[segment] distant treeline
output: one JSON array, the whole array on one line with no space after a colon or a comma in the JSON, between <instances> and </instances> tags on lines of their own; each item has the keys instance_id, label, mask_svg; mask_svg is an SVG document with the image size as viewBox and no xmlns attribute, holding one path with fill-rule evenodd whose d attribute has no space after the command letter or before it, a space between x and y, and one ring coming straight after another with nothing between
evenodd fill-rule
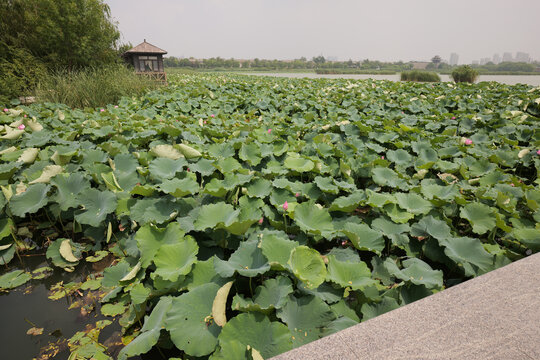
<instances>
[{"instance_id":1,"label":"distant treeline","mask_svg":"<svg viewBox=\"0 0 540 360\"><path fill-rule=\"evenodd\" d=\"M291 60L276 60L256 59L245 60L217 58L203 59L186 58L168 57L164 59L164 63L165 67L180 67L196 69L213 69L217 68L232 69L272 69L276 70L299 69L348 69L356 72L380 70L396 72L412 69L412 64L399 61L400 62L387 63L379 61L366 60L360 61L327 61L322 55L309 60L303 57L299 59Z\"/></svg>"},{"instance_id":2,"label":"distant treeline","mask_svg":"<svg viewBox=\"0 0 540 360\"><path fill-rule=\"evenodd\" d=\"M329 61L321 55L310 60L304 57L293 60L287 60L247 59L247 60L216 58L203 59L168 57L164 59L164 67L175 68L183 68L199 70L233 70L270 71L274 70L291 71L298 69L310 69L320 74L361 74L365 73L374 74L392 74L413 69L413 62L384 62L366 59L361 61ZM472 67L482 74L494 73L507 74L527 74L534 73L540 67L540 63L532 63L504 62L499 64L473 65ZM438 63L430 62L425 69L449 75L456 66L451 66L445 63Z\"/></svg>"}]
</instances>

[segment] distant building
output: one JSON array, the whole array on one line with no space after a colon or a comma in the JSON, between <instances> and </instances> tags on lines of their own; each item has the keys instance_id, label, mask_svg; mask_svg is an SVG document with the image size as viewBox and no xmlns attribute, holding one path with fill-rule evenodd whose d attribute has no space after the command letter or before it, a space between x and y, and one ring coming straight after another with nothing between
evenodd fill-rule
<instances>
[{"instance_id":1,"label":"distant building","mask_svg":"<svg viewBox=\"0 0 540 360\"><path fill-rule=\"evenodd\" d=\"M409 63L412 64L412 69L415 70L425 70L428 65L432 63L430 62L423 62L417 61L413 61Z\"/></svg>"},{"instance_id":2,"label":"distant building","mask_svg":"<svg viewBox=\"0 0 540 360\"><path fill-rule=\"evenodd\" d=\"M494 64L499 64L501 61L501 59L499 54L494 54L492 60Z\"/></svg>"},{"instance_id":3,"label":"distant building","mask_svg":"<svg viewBox=\"0 0 540 360\"><path fill-rule=\"evenodd\" d=\"M144 76L161 82L166 83L166 75L164 71L163 56L168 53L164 50L159 48L149 43L144 38L144 42L127 51L122 55L126 62L134 66L135 72L139 75Z\"/></svg>"},{"instance_id":4,"label":"distant building","mask_svg":"<svg viewBox=\"0 0 540 360\"><path fill-rule=\"evenodd\" d=\"M492 60L488 57L484 58L481 58L480 63L480 65L484 65L491 61Z\"/></svg>"},{"instance_id":5,"label":"distant building","mask_svg":"<svg viewBox=\"0 0 540 360\"><path fill-rule=\"evenodd\" d=\"M502 61L505 62L512 62L513 60L512 54L508 52L505 52L503 55Z\"/></svg>"},{"instance_id":6,"label":"distant building","mask_svg":"<svg viewBox=\"0 0 540 360\"><path fill-rule=\"evenodd\" d=\"M473 60L472 63L472 65L479 65L479 61L477 60Z\"/></svg>"},{"instance_id":7,"label":"distant building","mask_svg":"<svg viewBox=\"0 0 540 360\"><path fill-rule=\"evenodd\" d=\"M458 64L459 56L457 53L451 53L450 58L449 64L452 66L456 65Z\"/></svg>"},{"instance_id":8,"label":"distant building","mask_svg":"<svg viewBox=\"0 0 540 360\"><path fill-rule=\"evenodd\" d=\"M528 53L521 52L517 52L516 55L516 61L519 62L523 62L527 63L530 62L530 57Z\"/></svg>"}]
</instances>

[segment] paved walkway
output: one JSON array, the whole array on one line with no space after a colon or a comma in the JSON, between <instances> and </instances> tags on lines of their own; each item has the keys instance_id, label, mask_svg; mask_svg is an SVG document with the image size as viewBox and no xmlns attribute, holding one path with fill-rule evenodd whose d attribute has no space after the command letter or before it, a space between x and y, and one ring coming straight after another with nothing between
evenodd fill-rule
<instances>
[{"instance_id":1,"label":"paved walkway","mask_svg":"<svg viewBox=\"0 0 540 360\"><path fill-rule=\"evenodd\" d=\"M332 335L275 357L274 360L343 359L446 359L489 360L493 359L510 360L540 360L540 254L536 254L476 278Z\"/></svg>"}]
</instances>

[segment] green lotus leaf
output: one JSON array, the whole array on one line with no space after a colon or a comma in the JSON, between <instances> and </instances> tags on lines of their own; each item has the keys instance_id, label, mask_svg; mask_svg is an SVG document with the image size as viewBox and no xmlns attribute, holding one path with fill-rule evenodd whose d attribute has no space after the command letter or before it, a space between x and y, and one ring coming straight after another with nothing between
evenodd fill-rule
<instances>
[{"instance_id":1,"label":"green lotus leaf","mask_svg":"<svg viewBox=\"0 0 540 360\"><path fill-rule=\"evenodd\" d=\"M299 172L307 172L312 171L315 165L311 160L305 158L289 156L285 159L284 164L286 168Z\"/></svg>"},{"instance_id":2,"label":"green lotus leaf","mask_svg":"<svg viewBox=\"0 0 540 360\"><path fill-rule=\"evenodd\" d=\"M389 236L399 234L406 232L410 230L410 226L407 224L397 224L383 217L379 217L372 221L371 226L373 229L380 230L384 235Z\"/></svg>"},{"instance_id":3,"label":"green lotus leaf","mask_svg":"<svg viewBox=\"0 0 540 360\"><path fill-rule=\"evenodd\" d=\"M331 238L335 232L331 217L327 209L322 208L311 202L299 204L294 210L294 221L300 228L302 230L310 234L317 235L321 235L326 238Z\"/></svg>"},{"instance_id":4,"label":"green lotus leaf","mask_svg":"<svg viewBox=\"0 0 540 360\"><path fill-rule=\"evenodd\" d=\"M16 233L16 227L12 219L10 218L4 218L0 219L0 239L2 239Z\"/></svg>"},{"instance_id":5,"label":"green lotus leaf","mask_svg":"<svg viewBox=\"0 0 540 360\"><path fill-rule=\"evenodd\" d=\"M170 180L165 180L159 187L164 193L170 194L176 197L183 197L192 194L196 194L199 190L199 185L196 181L189 177L182 179L174 178Z\"/></svg>"},{"instance_id":6,"label":"green lotus leaf","mask_svg":"<svg viewBox=\"0 0 540 360\"><path fill-rule=\"evenodd\" d=\"M100 311L102 315L107 316L115 316L123 314L126 310L126 305L120 302L121 303L111 304L105 304L101 306Z\"/></svg>"},{"instance_id":7,"label":"green lotus leaf","mask_svg":"<svg viewBox=\"0 0 540 360\"><path fill-rule=\"evenodd\" d=\"M334 184L333 179L329 177L324 177L319 176L315 177L314 181L318 188L324 192L330 193L333 194L338 194L339 192L339 188Z\"/></svg>"},{"instance_id":8,"label":"green lotus leaf","mask_svg":"<svg viewBox=\"0 0 540 360\"><path fill-rule=\"evenodd\" d=\"M249 347L238 341L233 340L225 343L216 350L209 358L209 360L234 360L257 359L253 356L253 352L250 352ZM179 359L168 359L171 360L181 360Z\"/></svg>"},{"instance_id":9,"label":"green lotus leaf","mask_svg":"<svg viewBox=\"0 0 540 360\"><path fill-rule=\"evenodd\" d=\"M409 187L406 181L400 178L398 174L391 169L382 167L377 167L372 170L373 176L373 181L377 184L382 186L386 186L394 188L404 189L408 189Z\"/></svg>"},{"instance_id":10,"label":"green lotus leaf","mask_svg":"<svg viewBox=\"0 0 540 360\"><path fill-rule=\"evenodd\" d=\"M298 283L297 287L300 292L304 294L314 295L314 296L318 297L329 304L335 303L343 298L343 289L337 285L332 284L327 282L323 282L319 287L312 289L307 288L304 283Z\"/></svg>"},{"instance_id":11,"label":"green lotus leaf","mask_svg":"<svg viewBox=\"0 0 540 360\"><path fill-rule=\"evenodd\" d=\"M220 286L222 286L227 282L227 278L223 278L217 273L215 269L214 264L215 257L212 257L205 261L197 261L194 265L191 271L184 282L184 286L185 285L189 291L198 286L209 283L214 283Z\"/></svg>"},{"instance_id":12,"label":"green lotus leaf","mask_svg":"<svg viewBox=\"0 0 540 360\"><path fill-rule=\"evenodd\" d=\"M118 360L124 360L130 357L146 353L151 350L151 348L157 344L161 330L164 324L165 317L171 306L172 302L172 297L161 297L149 316L145 320L140 334L121 350L118 356Z\"/></svg>"},{"instance_id":13,"label":"green lotus leaf","mask_svg":"<svg viewBox=\"0 0 540 360\"><path fill-rule=\"evenodd\" d=\"M57 190L56 194L53 196L53 200L58 203L62 211L66 211L70 208L76 208L81 204L77 197L82 190L90 188L90 182L86 179L82 173L73 173L71 174L61 174L54 177L51 181L51 185L55 186Z\"/></svg>"},{"instance_id":14,"label":"green lotus leaf","mask_svg":"<svg viewBox=\"0 0 540 360\"><path fill-rule=\"evenodd\" d=\"M152 177L160 179L169 179L175 177L176 173L182 172L184 168L187 164L186 160L182 159L160 158L155 158L149 165L149 170Z\"/></svg>"},{"instance_id":15,"label":"green lotus leaf","mask_svg":"<svg viewBox=\"0 0 540 360\"><path fill-rule=\"evenodd\" d=\"M185 158L190 159L195 158L203 156L202 155L199 151L187 145L183 144L179 144L175 146L178 148Z\"/></svg>"},{"instance_id":16,"label":"green lotus leaf","mask_svg":"<svg viewBox=\"0 0 540 360\"><path fill-rule=\"evenodd\" d=\"M518 228L513 231L514 238L524 244L525 246L534 251L540 251L540 230L533 228Z\"/></svg>"},{"instance_id":17,"label":"green lotus leaf","mask_svg":"<svg viewBox=\"0 0 540 360\"><path fill-rule=\"evenodd\" d=\"M148 184L144 184L146 185L136 185L131 189L130 194L135 195L140 195L145 197L149 197L150 196L154 193L155 189L152 185Z\"/></svg>"},{"instance_id":18,"label":"green lotus leaf","mask_svg":"<svg viewBox=\"0 0 540 360\"><path fill-rule=\"evenodd\" d=\"M15 288L22 285L31 280L32 276L28 273L23 270L15 270L4 274L0 276L0 289L5 290Z\"/></svg>"},{"instance_id":19,"label":"green lotus leaf","mask_svg":"<svg viewBox=\"0 0 540 360\"><path fill-rule=\"evenodd\" d=\"M441 288L443 285L443 275L442 271L438 270L433 270L428 264L417 258L411 258L403 261L404 269L400 271L397 277L405 281L408 281L414 284L419 285L423 285L429 288Z\"/></svg>"},{"instance_id":20,"label":"green lotus leaf","mask_svg":"<svg viewBox=\"0 0 540 360\"><path fill-rule=\"evenodd\" d=\"M107 191L100 191L96 189L86 189L81 191L77 198L80 203L83 207L83 210L76 213L75 218L80 224L87 224L94 227L100 226L105 220L107 215L115 210L117 206L117 199L114 193Z\"/></svg>"},{"instance_id":21,"label":"green lotus leaf","mask_svg":"<svg viewBox=\"0 0 540 360\"><path fill-rule=\"evenodd\" d=\"M315 289L324 282L327 272L325 264L319 252L306 246L298 246L291 251L288 263L294 274L294 275L304 283L308 289Z\"/></svg>"},{"instance_id":22,"label":"green lotus leaf","mask_svg":"<svg viewBox=\"0 0 540 360\"><path fill-rule=\"evenodd\" d=\"M391 220L396 223L406 223L410 220L414 218L415 215L406 210L403 210L402 208L395 204L388 204L383 207L384 211L388 217L390 217Z\"/></svg>"},{"instance_id":23,"label":"green lotus leaf","mask_svg":"<svg viewBox=\"0 0 540 360\"><path fill-rule=\"evenodd\" d=\"M367 199L366 203L371 206L377 208L378 208L385 206L383 205L396 203L396 199L394 195L387 193L379 193L368 189L369 190L366 190Z\"/></svg>"},{"instance_id":24,"label":"green lotus leaf","mask_svg":"<svg viewBox=\"0 0 540 360\"><path fill-rule=\"evenodd\" d=\"M234 210L234 207L232 205L222 202L214 204L203 205L200 210L197 219L194 224L195 230L204 230L208 228L214 228L221 224L229 224L238 218L238 214L240 213L240 210Z\"/></svg>"},{"instance_id":25,"label":"green lotus leaf","mask_svg":"<svg viewBox=\"0 0 540 360\"><path fill-rule=\"evenodd\" d=\"M218 225L220 228L224 228L229 232L235 235L242 235L247 232L251 225L259 221L262 215L262 211L258 208L265 204L259 199L251 199L245 196L239 199L240 212L236 218L230 218L226 223Z\"/></svg>"},{"instance_id":26,"label":"green lotus leaf","mask_svg":"<svg viewBox=\"0 0 540 360\"><path fill-rule=\"evenodd\" d=\"M467 237L454 237L441 240L439 240L439 244L445 247L444 251L446 255L457 263L462 265L467 262L476 266L484 272L492 270L494 265L495 257L487 252L484 248L482 243L480 240ZM479 274L475 273L469 276L478 275Z\"/></svg>"},{"instance_id":27,"label":"green lotus leaf","mask_svg":"<svg viewBox=\"0 0 540 360\"><path fill-rule=\"evenodd\" d=\"M398 205L402 208L408 211L413 214L417 215L422 214L427 214L432 208L432 204L428 201L423 198L419 195L414 193L396 193L395 195Z\"/></svg>"},{"instance_id":28,"label":"green lotus leaf","mask_svg":"<svg viewBox=\"0 0 540 360\"><path fill-rule=\"evenodd\" d=\"M386 152L386 156L388 160L393 162L401 166L405 166L407 167L412 165L412 163L413 157L406 151L402 149L397 149L399 150L390 150Z\"/></svg>"},{"instance_id":29,"label":"green lotus leaf","mask_svg":"<svg viewBox=\"0 0 540 360\"><path fill-rule=\"evenodd\" d=\"M340 301L334 304L330 305L330 306L336 317L346 317L352 320L357 323L361 321L354 309L350 307L345 299L341 299Z\"/></svg>"},{"instance_id":30,"label":"green lotus leaf","mask_svg":"<svg viewBox=\"0 0 540 360\"><path fill-rule=\"evenodd\" d=\"M288 260L289 260L291 251L299 245L298 241L289 240L285 233L275 232L263 232L261 238L259 247L261 248L263 254L267 259L273 270L284 270L288 268Z\"/></svg>"},{"instance_id":31,"label":"green lotus leaf","mask_svg":"<svg viewBox=\"0 0 540 360\"><path fill-rule=\"evenodd\" d=\"M197 163L191 164L190 165L190 170L193 172L199 173L204 176L208 176L215 172L216 169L214 165L214 161L202 158Z\"/></svg>"},{"instance_id":32,"label":"green lotus leaf","mask_svg":"<svg viewBox=\"0 0 540 360\"><path fill-rule=\"evenodd\" d=\"M367 265L363 262L347 262L338 260L335 256L331 255L328 258L328 272L326 278L327 281L333 282L343 287L349 287L354 290L358 290L373 285L378 284L376 280L371 279L371 272Z\"/></svg>"},{"instance_id":33,"label":"green lotus leaf","mask_svg":"<svg viewBox=\"0 0 540 360\"><path fill-rule=\"evenodd\" d=\"M436 198L444 200L451 200L459 196L459 190L455 184L446 186L439 185L431 181L423 180L421 184L421 191L423 196L430 200Z\"/></svg>"},{"instance_id":34,"label":"green lotus leaf","mask_svg":"<svg viewBox=\"0 0 540 360\"><path fill-rule=\"evenodd\" d=\"M0 164L0 180L6 180L10 179L12 175L16 172L21 164L17 164L16 162L9 162L11 163L6 163Z\"/></svg>"},{"instance_id":35,"label":"green lotus leaf","mask_svg":"<svg viewBox=\"0 0 540 360\"><path fill-rule=\"evenodd\" d=\"M104 271L104 276L102 280L102 287L114 287L120 284L121 280L124 278L132 271L131 266L127 261L123 260L114 265L107 267Z\"/></svg>"},{"instance_id":36,"label":"green lotus leaf","mask_svg":"<svg viewBox=\"0 0 540 360\"><path fill-rule=\"evenodd\" d=\"M361 308L361 312L363 315L362 320L363 322L375 317L383 314L392 310L396 309L400 306L395 299L385 296L380 303L376 303L372 304L368 303L363 304Z\"/></svg>"},{"instance_id":37,"label":"green lotus leaf","mask_svg":"<svg viewBox=\"0 0 540 360\"><path fill-rule=\"evenodd\" d=\"M177 280L179 276L186 275L190 272L193 265L196 261L199 248L196 242L191 236L186 236L176 243L162 245L159 249L154 258L154 262L156 266L155 273L165 279L173 282Z\"/></svg>"},{"instance_id":38,"label":"green lotus leaf","mask_svg":"<svg viewBox=\"0 0 540 360\"><path fill-rule=\"evenodd\" d=\"M247 162L251 165L254 166L258 165L261 161L262 160L261 156L261 152L260 148L257 144L253 143L248 144L244 143L243 143L239 151L239 158Z\"/></svg>"},{"instance_id":39,"label":"green lotus leaf","mask_svg":"<svg viewBox=\"0 0 540 360\"><path fill-rule=\"evenodd\" d=\"M239 342L245 346L249 346L258 351L263 358L269 358L277 355L292 349L292 343L291 334L289 330L285 325L278 322L271 322L265 315L258 313L244 313L236 316L229 321L223 328L218 338L221 348L225 347L229 343Z\"/></svg>"},{"instance_id":40,"label":"green lotus leaf","mask_svg":"<svg viewBox=\"0 0 540 360\"><path fill-rule=\"evenodd\" d=\"M242 297L242 295L238 294L233 298L232 309L234 310L247 311L256 311L265 313L269 313L274 309L279 309L284 306L288 299L288 295L293 292L292 282L288 277L282 276L278 276L278 277L265 280L262 285L258 286L256 289L252 300L247 300Z\"/></svg>"},{"instance_id":41,"label":"green lotus leaf","mask_svg":"<svg viewBox=\"0 0 540 360\"><path fill-rule=\"evenodd\" d=\"M247 191L247 195L252 197L263 198L267 197L270 193L272 189L272 183L268 180L262 178L258 178L254 180L247 186L246 187Z\"/></svg>"},{"instance_id":42,"label":"green lotus leaf","mask_svg":"<svg viewBox=\"0 0 540 360\"><path fill-rule=\"evenodd\" d=\"M143 268L147 268L151 263L161 247L165 245L174 244L178 244L184 241L184 237L185 233L181 230L179 223L169 223L166 228L158 228L157 226L149 224L142 226L136 233L134 237L141 254L140 260Z\"/></svg>"},{"instance_id":43,"label":"green lotus leaf","mask_svg":"<svg viewBox=\"0 0 540 360\"><path fill-rule=\"evenodd\" d=\"M324 337L333 334L346 329L355 325L360 321L356 321L348 317L344 317L342 316L332 321L325 326L321 334L323 338Z\"/></svg>"},{"instance_id":44,"label":"green lotus leaf","mask_svg":"<svg viewBox=\"0 0 540 360\"><path fill-rule=\"evenodd\" d=\"M171 159L175 160L186 157L183 154L172 145L156 145L155 147L151 148L151 153L158 157Z\"/></svg>"},{"instance_id":45,"label":"green lotus leaf","mask_svg":"<svg viewBox=\"0 0 540 360\"><path fill-rule=\"evenodd\" d=\"M385 242L380 231L371 229L368 224L363 224L347 223L342 231L351 241L355 247L360 250L367 251L372 251L378 254L385 248Z\"/></svg>"},{"instance_id":46,"label":"green lotus leaf","mask_svg":"<svg viewBox=\"0 0 540 360\"><path fill-rule=\"evenodd\" d=\"M467 219L472 226L472 229L474 233L481 235L493 229L496 225L496 210L488 206L478 202L470 203L461 208L460 213L461 218Z\"/></svg>"},{"instance_id":47,"label":"green lotus leaf","mask_svg":"<svg viewBox=\"0 0 540 360\"><path fill-rule=\"evenodd\" d=\"M423 236L430 236L438 240L444 240L452 237L451 230L447 223L441 220L437 220L432 216L425 216L417 223L412 226L411 230L411 234L416 237Z\"/></svg>"},{"instance_id":48,"label":"green lotus leaf","mask_svg":"<svg viewBox=\"0 0 540 360\"><path fill-rule=\"evenodd\" d=\"M224 159L219 159L221 160L217 161L216 166L220 172L221 172L226 175L230 173L232 173L240 169L242 169L242 165L235 159L233 157L229 157Z\"/></svg>"},{"instance_id":49,"label":"green lotus leaf","mask_svg":"<svg viewBox=\"0 0 540 360\"><path fill-rule=\"evenodd\" d=\"M140 199L129 209L133 220L141 224L153 223L160 224L165 223L176 215L177 208L175 203L174 203L167 198L149 198L147 199Z\"/></svg>"},{"instance_id":50,"label":"green lotus leaf","mask_svg":"<svg viewBox=\"0 0 540 360\"><path fill-rule=\"evenodd\" d=\"M285 305L276 312L277 317L286 323L292 335L293 342L293 346L297 347L318 339L322 336L322 331L324 327L336 317L334 313L328 305L320 299L314 296L303 296L299 298L291 295Z\"/></svg>"},{"instance_id":51,"label":"green lotus leaf","mask_svg":"<svg viewBox=\"0 0 540 360\"><path fill-rule=\"evenodd\" d=\"M238 248L230 257L227 262L218 258L214 258L214 266L217 273L221 276L226 278L233 276L236 272L242 276L249 277L254 277L260 274L263 274L270 270L270 265L260 249L256 240L242 241Z\"/></svg>"},{"instance_id":52,"label":"green lotus leaf","mask_svg":"<svg viewBox=\"0 0 540 360\"><path fill-rule=\"evenodd\" d=\"M366 196L364 190L358 190L347 196L338 197L330 206L329 211L351 212L357 208L366 200Z\"/></svg>"},{"instance_id":53,"label":"green lotus leaf","mask_svg":"<svg viewBox=\"0 0 540 360\"><path fill-rule=\"evenodd\" d=\"M221 328L211 320L212 307L214 299L220 287L217 284L209 283L197 287L190 291L172 299L171 308L167 311L165 321L165 329L169 331L171 340L177 348L192 356L204 356L213 352L217 344Z\"/></svg>"},{"instance_id":54,"label":"green lotus leaf","mask_svg":"<svg viewBox=\"0 0 540 360\"><path fill-rule=\"evenodd\" d=\"M46 253L46 257L51 260L54 265L58 267L67 268L72 268L76 266L80 262L76 259L80 259L82 256L81 251L82 253L83 248L82 246L68 239L60 238L52 242L51 242L47 249ZM73 256L75 261L68 261L61 253L61 247L65 240L70 247Z\"/></svg>"},{"instance_id":55,"label":"green lotus leaf","mask_svg":"<svg viewBox=\"0 0 540 360\"><path fill-rule=\"evenodd\" d=\"M19 217L23 217L27 214L32 214L36 212L47 204L49 200L47 194L51 186L41 183L38 184L30 185L24 192L18 195L13 195L9 201L9 206L11 210L14 215Z\"/></svg>"}]
</instances>

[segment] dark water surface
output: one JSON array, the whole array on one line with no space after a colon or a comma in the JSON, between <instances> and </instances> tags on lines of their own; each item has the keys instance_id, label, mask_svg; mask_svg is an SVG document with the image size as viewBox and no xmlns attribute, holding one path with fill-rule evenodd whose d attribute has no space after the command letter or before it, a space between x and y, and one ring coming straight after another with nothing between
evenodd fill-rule
<instances>
[{"instance_id":1,"label":"dark water surface","mask_svg":"<svg viewBox=\"0 0 540 360\"><path fill-rule=\"evenodd\" d=\"M65 283L84 281L86 277L92 270L91 266L85 264L78 267L75 272L69 273L57 268L52 275L44 279L31 281L7 293L0 293L0 317L1 321L0 332L0 360L27 360L39 357L40 349L52 342L63 341L62 350L54 359L66 359L70 356L66 341L73 336L76 332L84 330L87 324L93 325L96 321L106 319L99 311L98 303L94 310L88 314L82 313L80 308L68 309L72 301L82 298L78 295L53 301L48 298L50 288L55 284L61 281ZM17 268L30 271L42 266L48 266L43 255L38 257L23 257L23 266L17 259L13 260L10 268L2 271L11 271ZM107 327L101 332L99 340L103 343L116 332L118 338L120 327L116 322ZM27 332L33 325L38 328L43 328L43 334L35 336L27 335ZM87 292L80 290L83 294Z\"/></svg>"}]
</instances>

